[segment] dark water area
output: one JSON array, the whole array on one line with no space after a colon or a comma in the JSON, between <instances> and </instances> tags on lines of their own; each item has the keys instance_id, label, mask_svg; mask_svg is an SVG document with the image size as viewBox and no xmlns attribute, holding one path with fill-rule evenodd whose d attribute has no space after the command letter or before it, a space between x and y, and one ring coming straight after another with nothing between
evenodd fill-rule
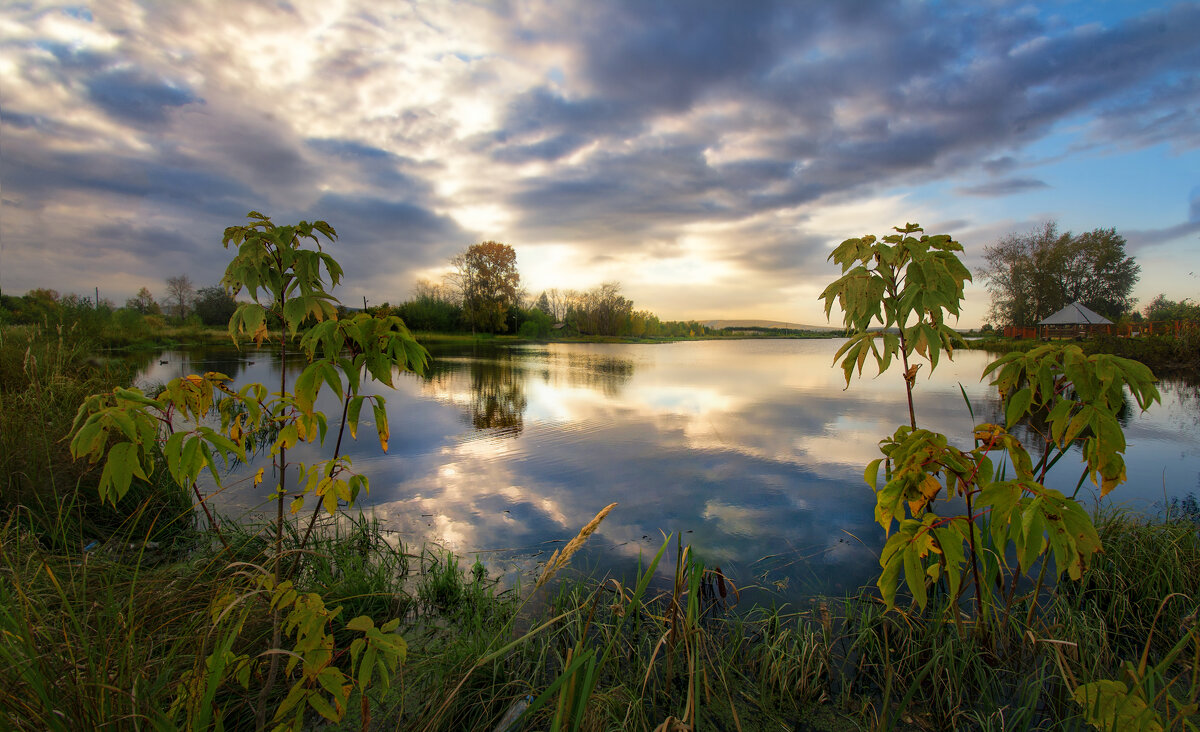
<instances>
[{"instance_id":1,"label":"dark water area","mask_svg":"<svg viewBox=\"0 0 1200 732\"><path fill-rule=\"evenodd\" d=\"M780 601L853 591L876 577L883 532L873 521L873 495L863 481L863 467L878 455L877 442L908 420L900 369L876 378L857 378L845 390L841 370L830 365L841 340L749 340L652 344L559 344L506 347L460 347L435 350L429 374L398 374L394 391L384 388L392 436L387 454L381 451L366 409L358 441L348 449L355 469L370 478L370 493L357 504L411 545L435 543L486 563L494 575L530 574L607 503L619 504L571 565L578 571L629 576L659 548L665 532L679 532L708 566L717 565L740 586L761 586ZM1129 480L1103 502L1147 514L1160 513L1164 502L1200 491L1200 388L1174 379L1160 383L1164 402L1143 414L1132 403L1124 415ZM918 424L947 434L961 447L969 447L972 418L963 397L964 390L978 421L1001 421L996 394L979 376L993 355L964 350L929 374L922 368L915 397ZM241 385L256 380L271 386L279 384L279 357L266 352L201 349L162 353L143 370L143 384L210 370L225 373ZM215 503L225 515L238 516L266 509L267 484L254 488L248 479L268 459L235 469ZM1073 493L1082 468L1077 455L1067 455L1051 473L1050 486ZM333 434L325 451L307 446L289 452L289 458L310 463L332 452ZM329 414L332 432L339 410L323 391L318 406ZM1079 495L1090 506L1100 499L1089 481Z\"/></svg>"}]
</instances>

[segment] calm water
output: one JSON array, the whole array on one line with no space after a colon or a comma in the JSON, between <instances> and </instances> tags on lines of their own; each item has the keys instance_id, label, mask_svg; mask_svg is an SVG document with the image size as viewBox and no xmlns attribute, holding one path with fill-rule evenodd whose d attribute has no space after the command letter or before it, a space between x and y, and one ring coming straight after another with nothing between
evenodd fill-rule
<instances>
[{"instance_id":1,"label":"calm water","mask_svg":"<svg viewBox=\"0 0 1200 732\"><path fill-rule=\"evenodd\" d=\"M883 534L872 521L873 497L861 478L864 465L878 455L877 441L908 419L899 369L878 378L855 379L847 391L831 361L839 340L780 340L776 341L713 341L647 345L571 344L436 351L432 370L425 378L402 374L394 391L386 393L392 437L388 454L381 452L368 420L350 451L356 469L370 477L371 493L360 505L412 543L437 542L467 556L475 551L497 573L531 572L607 503L620 503L573 565L587 571L629 573L640 557L654 554L664 532L681 532L709 566L718 565L741 585L759 585L793 599L817 593L842 593L874 580ZM1155 513L1166 499L1197 492L1200 475L1200 403L1195 386L1163 382L1163 402L1144 414L1131 409L1125 420L1129 482L1104 500ZM929 375L924 367L915 397L918 423L953 436L969 433L972 422L958 385L966 391L978 420L999 420L994 391L978 380L991 355L964 351ZM239 382L278 383L279 363L267 353L208 350L164 353L143 374L147 383L210 369L226 373ZM237 472L218 506L229 515L260 509L265 491L251 489ZM1079 476L1079 462L1068 455L1058 465L1050 484L1070 494ZM315 461L318 452L290 451L290 459ZM322 403L333 425L337 411L331 401ZM1096 501L1089 482L1080 493Z\"/></svg>"}]
</instances>

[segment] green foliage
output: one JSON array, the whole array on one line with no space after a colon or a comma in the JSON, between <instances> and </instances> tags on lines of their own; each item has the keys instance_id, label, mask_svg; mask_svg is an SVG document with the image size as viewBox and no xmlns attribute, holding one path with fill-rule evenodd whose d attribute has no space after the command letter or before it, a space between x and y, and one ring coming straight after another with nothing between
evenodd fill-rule
<instances>
[{"instance_id":1,"label":"green foliage","mask_svg":"<svg viewBox=\"0 0 1200 732\"><path fill-rule=\"evenodd\" d=\"M834 357L841 360L848 384L855 367L860 374L868 356L873 356L881 374L898 354L902 360L910 387L917 373L910 370L909 359L914 352L929 360L931 369L936 368L941 351L952 357L953 348L963 342L957 333L944 323L946 315L958 316L964 285L972 277L955 254L963 248L948 235L926 236L918 225L910 224L879 240L873 235L846 240L833 251L829 258L841 266L843 275L822 292L827 318L836 300L843 313L844 324L851 336Z\"/></svg>"},{"instance_id":2,"label":"green foliage","mask_svg":"<svg viewBox=\"0 0 1200 732\"><path fill-rule=\"evenodd\" d=\"M1000 602L1009 609L1015 597L1018 577L1041 565L1036 597L1051 558L1058 573L1079 581L1101 544L1087 511L1076 501L1042 485L1047 472L1073 444L1081 443L1086 472L1105 495L1125 479L1123 434L1117 418L1127 387L1143 410L1159 397L1148 368L1135 362L1107 355L1085 356L1078 347L1045 346L1026 353L1011 352L986 368L984 376L994 373L1004 410L1005 425L982 423L973 429L971 450L957 448L946 435L918 428L912 399L918 364L910 365L909 357L916 352L935 368L941 351L951 357L959 336L943 322L947 314L957 315L968 273L955 254L962 248L947 235L914 237L921 227L909 224L881 240L871 236L844 241L829 257L842 266L843 275L822 292L828 314L837 300L851 335L837 353L847 380L873 355L881 374L898 355L903 364L910 422L879 444L883 457L868 464L863 478L876 494L875 520L890 535L881 553L880 591L888 608L894 606L902 577L916 605L926 607L931 588L948 594L947 612L958 618L958 599L971 587L979 622L994 618ZM1036 465L1019 438L1008 430L1026 421L1042 442L1041 458ZM966 514L944 516L938 506L953 499L965 500ZM867 330L878 322L885 330Z\"/></svg>"},{"instance_id":3,"label":"green foliage","mask_svg":"<svg viewBox=\"0 0 1200 732\"><path fill-rule=\"evenodd\" d=\"M463 312L460 306L447 300L433 297L419 297L397 306L398 314L412 330L422 332L452 333L463 329Z\"/></svg>"},{"instance_id":4,"label":"green foliage","mask_svg":"<svg viewBox=\"0 0 1200 732\"><path fill-rule=\"evenodd\" d=\"M1133 308L1132 289L1139 277L1140 266L1125 253L1126 240L1113 229L1097 229L1077 235L1067 232L1059 234L1055 223L1048 222L1036 231L1020 234L1011 234L985 249L986 264L981 273L992 296L992 304L989 318L1002 325L1031 326L1073 302L1079 302L1114 321Z\"/></svg>"},{"instance_id":5,"label":"green foliage","mask_svg":"<svg viewBox=\"0 0 1200 732\"><path fill-rule=\"evenodd\" d=\"M237 302L222 286L200 288L193 304L194 312L204 325L217 326L227 324L237 308Z\"/></svg>"},{"instance_id":6,"label":"green foliage","mask_svg":"<svg viewBox=\"0 0 1200 732\"><path fill-rule=\"evenodd\" d=\"M1160 293L1146 305L1143 312L1146 320L1151 321L1172 321L1176 320L1189 321L1200 321L1200 303L1193 302L1189 297L1179 301L1170 300Z\"/></svg>"},{"instance_id":7,"label":"green foliage","mask_svg":"<svg viewBox=\"0 0 1200 732\"><path fill-rule=\"evenodd\" d=\"M519 326L518 333L522 338L545 338L550 334L553 321L550 315L537 308L527 310L521 309L518 313Z\"/></svg>"},{"instance_id":8,"label":"green foliage","mask_svg":"<svg viewBox=\"0 0 1200 732\"><path fill-rule=\"evenodd\" d=\"M510 306L517 302L520 283L520 277L516 267L516 254L511 246L496 241L488 241L473 245L452 260L461 280L463 312L472 329L488 333L505 332L508 328L506 318Z\"/></svg>"},{"instance_id":9,"label":"green foliage","mask_svg":"<svg viewBox=\"0 0 1200 732\"><path fill-rule=\"evenodd\" d=\"M216 536L229 547L196 484L201 472L208 469L218 492L222 484L222 468L236 458L241 463L264 435L279 479L270 497L277 502L272 569L244 573L242 587L213 607L213 633L221 639L212 654L183 681L175 710L186 713L192 726L206 727L216 690L233 678L245 688L253 682L260 686L256 707L257 726L262 729L277 678L291 679L293 685L273 716L280 728L299 729L309 708L332 721L340 721L353 688L366 689L379 671L385 685L404 655L404 641L390 634L398 621L389 621L377 629L372 619L359 616L344 627L364 634L350 647L350 667L338 667L330 628L340 609L328 609L320 594L298 591L284 575L284 535L294 535L283 508L296 515L311 497L315 506L297 549L303 551L320 512L333 515L368 488L366 477L354 472L349 457L340 454L342 432L347 428L355 438L362 406L371 401L380 446L387 450L389 433L383 397L360 394L363 375L391 387L395 369L423 371L428 356L397 317L360 315L338 321L334 297L326 290L341 280L341 266L320 248L320 236L332 241L337 235L325 221L277 227L267 217L251 211L249 225L227 228L223 243L237 249L222 281L231 293L246 289L253 302L240 304L228 320L231 336L247 335L260 345L271 336L268 325L273 318L283 325L277 341L284 368L278 392L256 383L235 390L226 376L213 372L173 379L155 395L123 387L87 399L79 409L72 432L71 453L104 465L97 490L101 498L114 504L122 499L135 479L146 480L160 456L176 485L194 492ZM319 393L326 385L344 405L333 457L309 465L289 463L286 452L301 442L325 442L328 418L314 407ZM236 654L233 649L250 614L268 613L273 629L269 654ZM288 392L285 354L289 343L295 343L310 360ZM280 646L286 637L292 640L287 663L281 665ZM286 482L289 468L298 475L293 488Z\"/></svg>"}]
</instances>

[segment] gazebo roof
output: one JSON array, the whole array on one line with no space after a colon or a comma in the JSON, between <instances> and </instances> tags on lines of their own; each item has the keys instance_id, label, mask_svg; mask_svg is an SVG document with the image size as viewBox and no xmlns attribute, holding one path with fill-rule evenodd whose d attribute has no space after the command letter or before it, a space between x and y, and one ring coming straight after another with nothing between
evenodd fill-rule
<instances>
[{"instance_id":1,"label":"gazebo roof","mask_svg":"<svg viewBox=\"0 0 1200 732\"><path fill-rule=\"evenodd\" d=\"M1080 303L1076 302L1065 307L1041 321L1037 325L1068 325L1091 324L1112 324L1110 320L1096 313Z\"/></svg>"}]
</instances>

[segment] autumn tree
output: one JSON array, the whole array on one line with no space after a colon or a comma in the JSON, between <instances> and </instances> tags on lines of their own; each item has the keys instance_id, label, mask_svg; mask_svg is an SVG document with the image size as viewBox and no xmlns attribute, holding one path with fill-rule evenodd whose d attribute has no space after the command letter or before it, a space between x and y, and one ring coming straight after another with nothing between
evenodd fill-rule
<instances>
[{"instance_id":1,"label":"autumn tree","mask_svg":"<svg viewBox=\"0 0 1200 732\"><path fill-rule=\"evenodd\" d=\"M182 319L187 316L196 295L195 287L187 275L174 276L167 279L167 295L166 302L171 315Z\"/></svg>"},{"instance_id":2,"label":"autumn tree","mask_svg":"<svg viewBox=\"0 0 1200 732\"><path fill-rule=\"evenodd\" d=\"M128 299L125 304L125 307L145 315L149 314L156 315L161 314L161 309L148 288L142 287L135 296Z\"/></svg>"},{"instance_id":3,"label":"autumn tree","mask_svg":"<svg viewBox=\"0 0 1200 732\"><path fill-rule=\"evenodd\" d=\"M1095 230L1077 235L1059 232L1054 222L1048 222L1032 232L1009 235L985 249L985 265L980 274L993 298L989 319L1005 325L1026 326L1035 324L1073 302L1079 302L1100 314L1115 319L1131 310L1135 302L1130 295L1140 273L1140 266L1125 251L1126 240L1112 228Z\"/></svg>"},{"instance_id":4,"label":"autumn tree","mask_svg":"<svg viewBox=\"0 0 1200 732\"><path fill-rule=\"evenodd\" d=\"M452 261L461 278L462 303L464 316L474 331L493 332L504 332L507 328L506 318L509 308L517 302L520 290L520 277L516 267L516 254L511 246L493 241L487 241L470 247Z\"/></svg>"}]
</instances>

